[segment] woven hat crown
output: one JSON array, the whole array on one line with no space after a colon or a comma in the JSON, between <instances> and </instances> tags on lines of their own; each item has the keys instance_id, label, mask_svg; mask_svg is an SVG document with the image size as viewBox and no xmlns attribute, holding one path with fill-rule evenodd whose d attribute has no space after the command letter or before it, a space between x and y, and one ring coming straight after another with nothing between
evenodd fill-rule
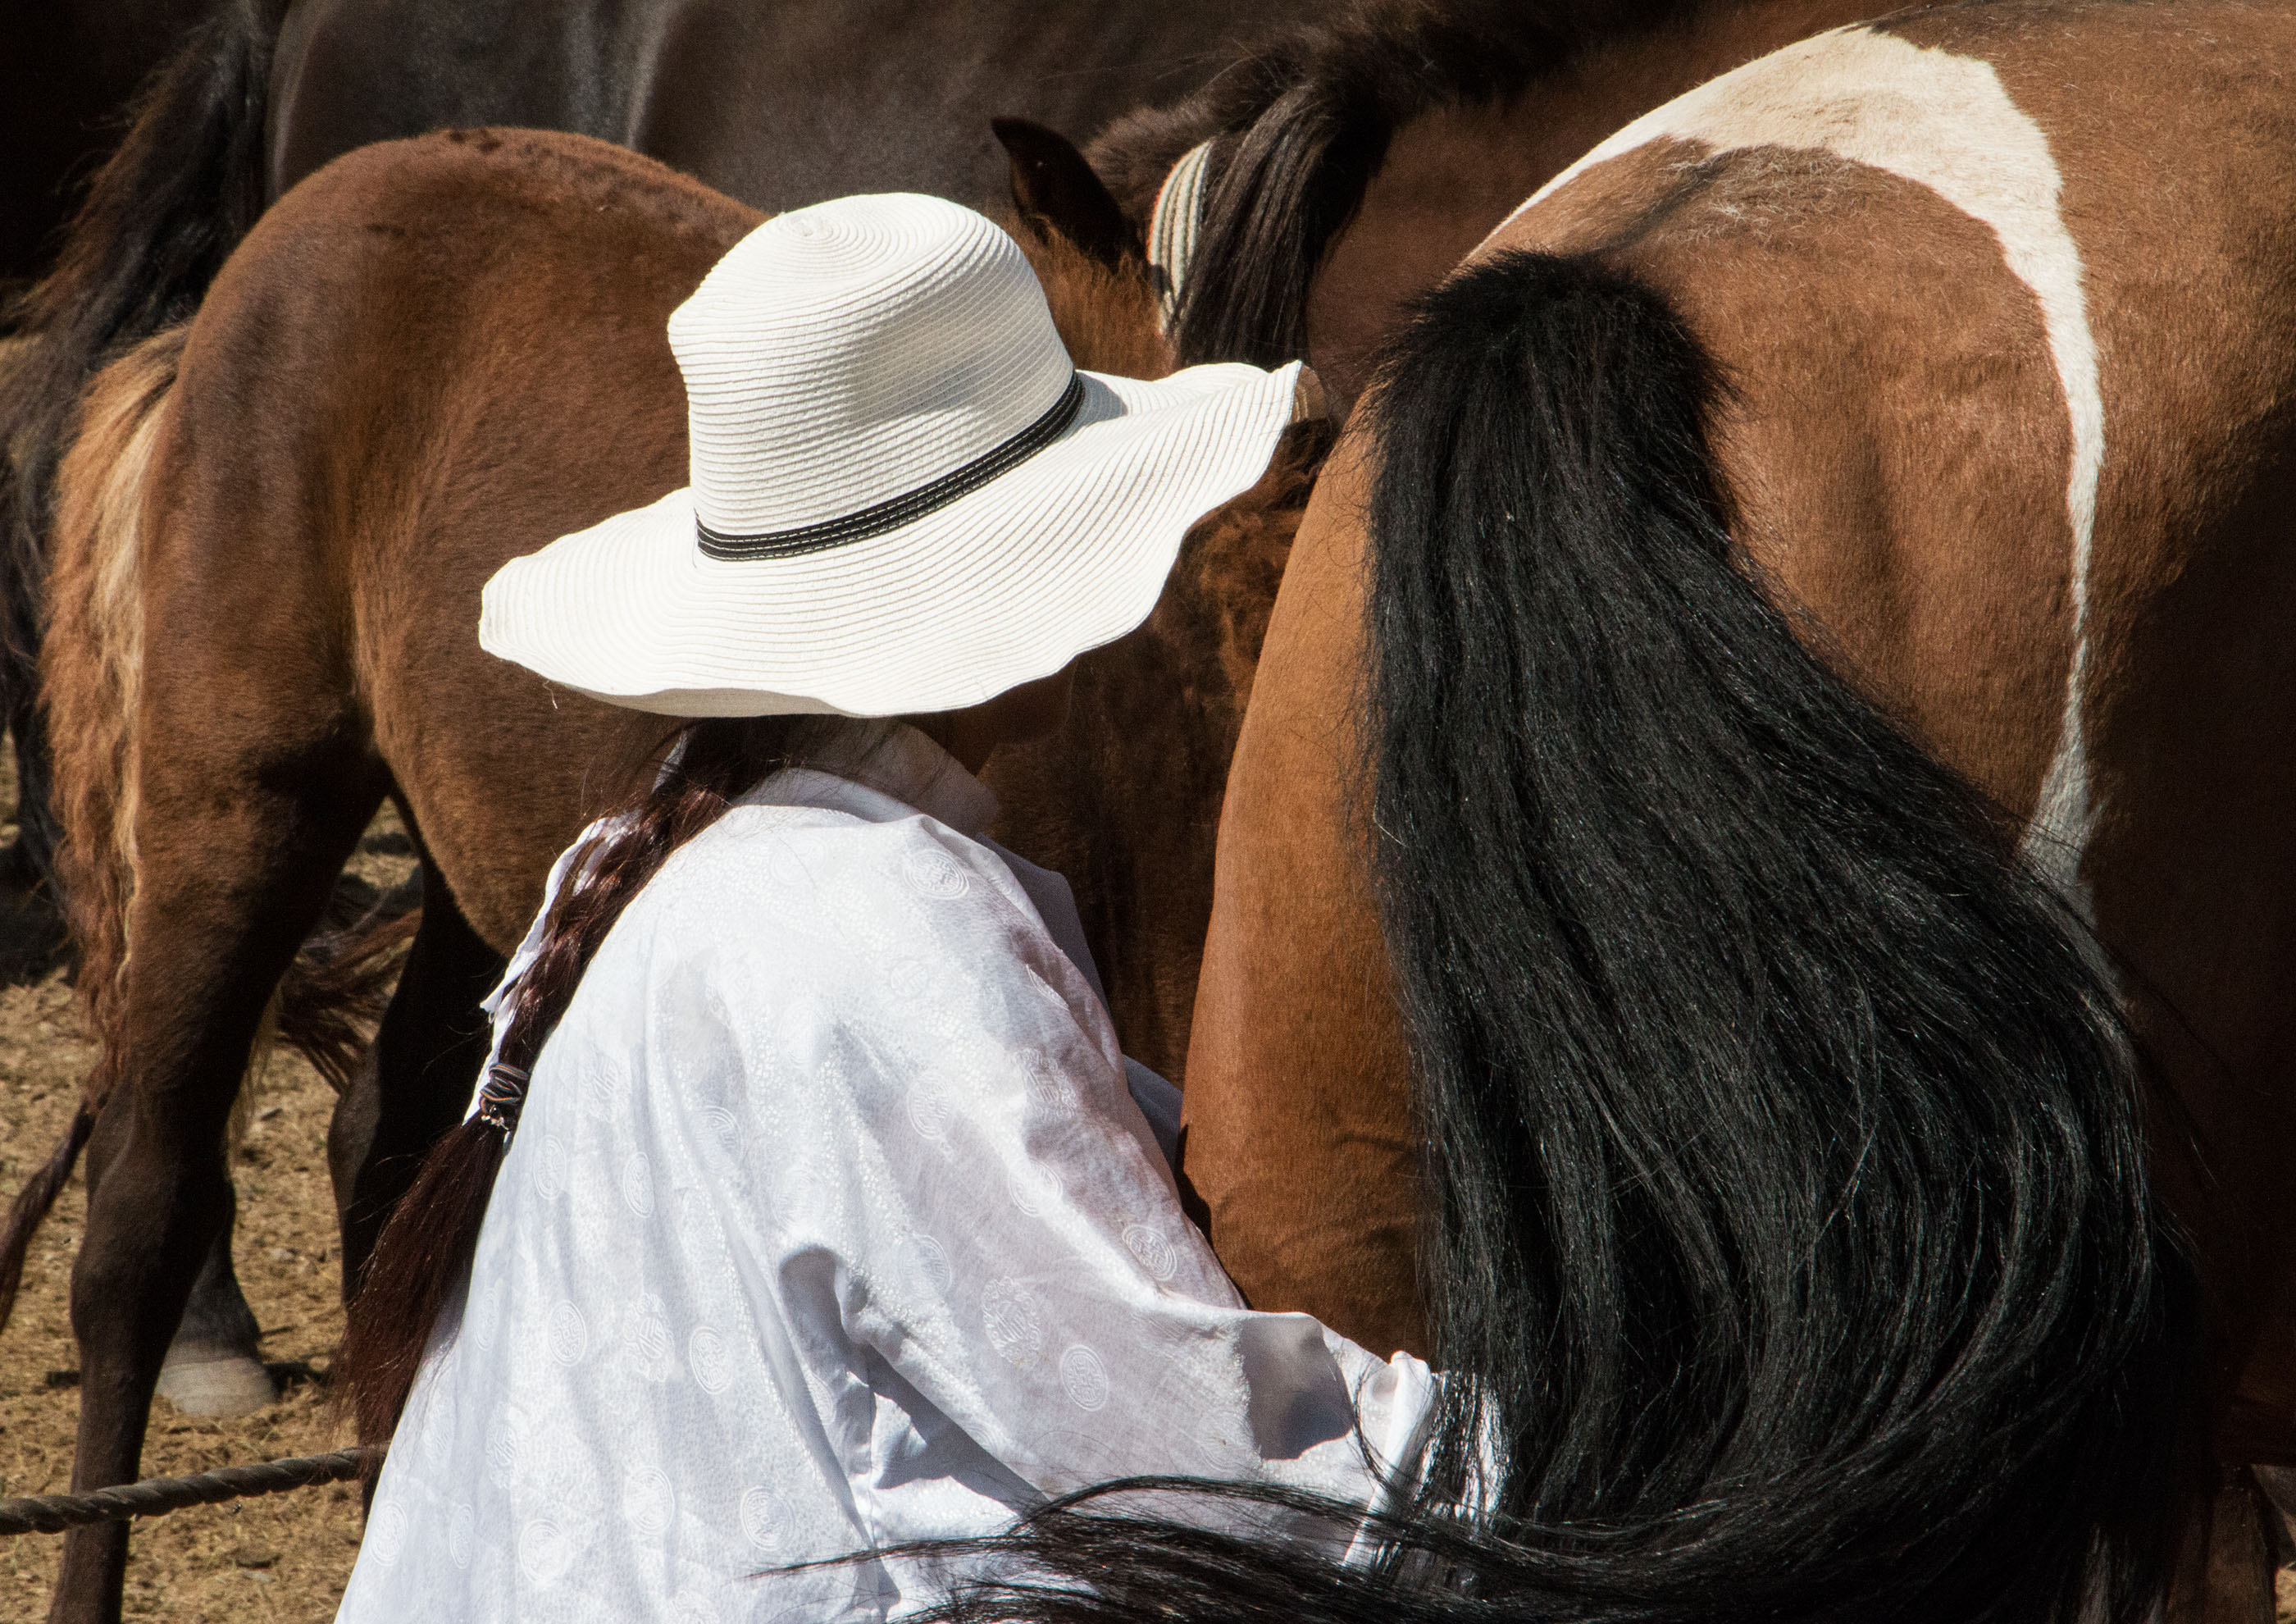
<instances>
[{"instance_id":1,"label":"woven hat crown","mask_svg":"<svg viewBox=\"0 0 2296 1624\"><path fill-rule=\"evenodd\" d=\"M783 214L758 227L725 256L669 322L669 338L688 392L691 478L696 517L711 530L733 535L779 531L830 521L924 486L985 455L1027 429L1058 402L1075 374L1035 275L1014 241L984 217L953 202L911 193L847 198Z\"/></svg>"}]
</instances>

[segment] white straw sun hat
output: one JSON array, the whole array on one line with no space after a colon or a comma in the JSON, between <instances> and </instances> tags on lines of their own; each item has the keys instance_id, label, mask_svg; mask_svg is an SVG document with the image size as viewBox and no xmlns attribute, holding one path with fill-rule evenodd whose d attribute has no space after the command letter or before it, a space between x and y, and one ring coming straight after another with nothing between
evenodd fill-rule
<instances>
[{"instance_id":1,"label":"white straw sun hat","mask_svg":"<svg viewBox=\"0 0 2296 1624\"><path fill-rule=\"evenodd\" d=\"M849 198L777 216L735 245L669 320L669 339L688 389L691 486L507 563L484 588L480 644L554 681L617 704L685 717L816 712L883 716L962 708L1044 675L1139 625L1153 607L1187 527L1259 480L1293 414L1300 369L1206 365L1152 382L1077 372L1054 327L1041 288L1016 243L984 217L938 198L898 194Z\"/></svg>"}]
</instances>

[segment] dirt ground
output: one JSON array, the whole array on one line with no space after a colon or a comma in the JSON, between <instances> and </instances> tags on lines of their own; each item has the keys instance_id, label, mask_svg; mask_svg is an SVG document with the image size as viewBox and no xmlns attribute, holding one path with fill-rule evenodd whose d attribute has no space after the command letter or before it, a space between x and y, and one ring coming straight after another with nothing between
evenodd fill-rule
<instances>
[{"instance_id":1,"label":"dirt ground","mask_svg":"<svg viewBox=\"0 0 2296 1624\"><path fill-rule=\"evenodd\" d=\"M281 1401L243 1420L221 1422L183 1415L162 1399L156 1405L143 1463L145 1476L182 1475L233 1464L324 1452L349 1440L329 1409L326 1369L341 1327L337 1241L324 1146L334 1095L299 1057L278 1054L255 1085L254 1121L233 1163L241 1207L234 1256L262 1334L262 1353L283 1384ZM135 1525L126 1612L186 1624L318 1624L332 1618L356 1554L361 1523L355 1489L339 1484L177 1513ZM77 1359L68 1325L69 1271L84 1217L84 1189L77 1177L34 1244L12 1323L0 1340L0 1497L67 1490L77 1416ZM0 988L0 1202L5 1202L65 1129L89 1056L72 992L58 972L36 985ZM62 1543L50 1535L0 1538L0 1621L42 1618ZM357 866L374 883L395 883L409 867L393 822L373 830ZM12 836L13 763L0 758L0 841Z\"/></svg>"},{"instance_id":2,"label":"dirt ground","mask_svg":"<svg viewBox=\"0 0 2296 1624\"><path fill-rule=\"evenodd\" d=\"M279 1402L242 1420L225 1422L186 1416L158 1400L143 1459L145 1476L180 1476L227 1464L324 1452L349 1442L347 1428L330 1410L326 1370L341 1328L337 1241L324 1146L334 1095L299 1055L278 1054L254 1083L253 1120L233 1163L240 1202L234 1263L261 1332L263 1354L283 1389ZM357 1552L362 1523L355 1489L338 1484L175 1513L136 1523L127 1582L126 1612L184 1624L323 1624L332 1618ZM68 1490L76 1420L77 1358L68 1324L69 1272L84 1218L84 1186L77 1176L32 1247L12 1323L0 1340L0 1498ZM64 1132L90 1055L72 991L59 971L36 984L0 988L0 1207ZM43 1618L61 1545L54 1536L0 1538L0 1624ZM378 890L401 882L413 866L395 816L385 808L352 869ZM13 760L0 742L0 844L13 838ZM2280 1572L2277 1624L2296 1624L2296 1567Z\"/></svg>"}]
</instances>

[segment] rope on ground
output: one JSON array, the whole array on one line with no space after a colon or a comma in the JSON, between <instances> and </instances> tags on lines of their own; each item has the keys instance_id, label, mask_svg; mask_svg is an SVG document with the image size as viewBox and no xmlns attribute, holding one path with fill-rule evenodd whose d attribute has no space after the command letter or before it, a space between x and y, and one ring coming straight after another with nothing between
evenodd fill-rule
<instances>
[{"instance_id":1,"label":"rope on ground","mask_svg":"<svg viewBox=\"0 0 2296 1624\"><path fill-rule=\"evenodd\" d=\"M355 1478L372 1463L379 1464L385 1452L381 1448L354 1448L323 1455L228 1467L184 1478L158 1479L104 1489L83 1495L39 1496L0 1501L0 1538L32 1532L56 1533L74 1526L160 1514L190 1506L268 1494Z\"/></svg>"}]
</instances>

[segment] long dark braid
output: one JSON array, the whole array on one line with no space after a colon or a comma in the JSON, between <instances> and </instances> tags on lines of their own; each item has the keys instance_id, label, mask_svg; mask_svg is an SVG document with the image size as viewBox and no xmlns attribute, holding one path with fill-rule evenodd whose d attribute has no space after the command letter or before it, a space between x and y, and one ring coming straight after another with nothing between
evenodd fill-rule
<instances>
[{"instance_id":1,"label":"long dark braid","mask_svg":"<svg viewBox=\"0 0 2296 1624\"><path fill-rule=\"evenodd\" d=\"M800 757L799 744L824 726L819 718L771 717L697 722L680 731L660 778L579 853L554 904L538 956L515 985L496 1068L521 1078L530 1071L592 959L621 914L673 852L715 823L735 798ZM349 1308L348 1329L333 1369L362 1442L384 1442L395 1429L435 1322L470 1261L515 1114L514 1103L498 1124L473 1115L439 1142L383 1229Z\"/></svg>"}]
</instances>

